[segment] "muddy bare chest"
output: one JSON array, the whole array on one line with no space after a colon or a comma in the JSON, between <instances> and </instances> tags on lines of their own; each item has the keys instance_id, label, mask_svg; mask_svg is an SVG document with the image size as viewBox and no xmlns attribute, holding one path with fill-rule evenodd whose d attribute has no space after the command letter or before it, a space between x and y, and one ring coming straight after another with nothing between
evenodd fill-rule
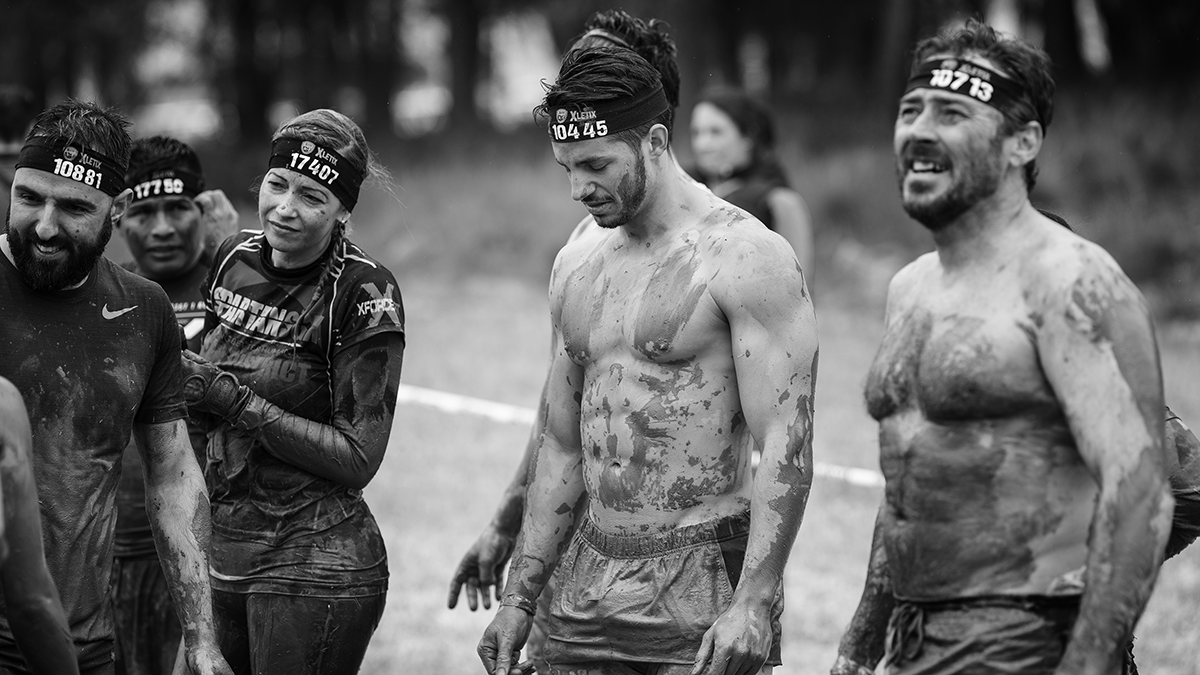
<instances>
[{"instance_id":1,"label":"muddy bare chest","mask_svg":"<svg viewBox=\"0 0 1200 675\"><path fill-rule=\"evenodd\" d=\"M1016 312L981 307L969 312L952 312L916 307L890 323L868 374L865 393L869 413L880 422L902 411L919 410L925 418L937 421L969 420L1012 416L1054 404L1053 394L1040 367L1033 323Z\"/></svg>"},{"instance_id":2,"label":"muddy bare chest","mask_svg":"<svg viewBox=\"0 0 1200 675\"><path fill-rule=\"evenodd\" d=\"M704 278L698 261L669 260L663 263L643 265L612 265L589 276L580 274L571 279L564 289L562 305L562 330L566 348L572 359L581 364L627 352L637 359L666 364L694 359L723 342L728 345L728 325L712 297L709 281Z\"/></svg>"}]
</instances>

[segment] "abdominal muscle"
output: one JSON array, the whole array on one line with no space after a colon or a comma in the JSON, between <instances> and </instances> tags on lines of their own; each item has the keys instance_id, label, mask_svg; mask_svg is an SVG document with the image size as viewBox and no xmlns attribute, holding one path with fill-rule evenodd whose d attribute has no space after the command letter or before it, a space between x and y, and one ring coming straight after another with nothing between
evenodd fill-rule
<instances>
[{"instance_id":1,"label":"abdominal muscle","mask_svg":"<svg viewBox=\"0 0 1200 675\"><path fill-rule=\"evenodd\" d=\"M582 414L583 471L592 519L602 531L629 536L653 533L748 512L750 492L749 455L753 443L741 413L736 386L721 384L732 379L700 375L698 367L636 364L630 368L610 367L603 381L594 381L585 389ZM633 378L625 371L638 369Z\"/></svg>"},{"instance_id":2,"label":"abdominal muscle","mask_svg":"<svg viewBox=\"0 0 1200 675\"><path fill-rule=\"evenodd\" d=\"M1022 419L971 421L942 426L925 420L903 420L902 414L881 423L882 466L886 477L885 539L894 592L899 599L930 600L1002 594L1037 595L1073 594L1081 592L1081 571L1086 563L1088 532L1094 509L1097 487L1064 430Z\"/></svg>"}]
</instances>

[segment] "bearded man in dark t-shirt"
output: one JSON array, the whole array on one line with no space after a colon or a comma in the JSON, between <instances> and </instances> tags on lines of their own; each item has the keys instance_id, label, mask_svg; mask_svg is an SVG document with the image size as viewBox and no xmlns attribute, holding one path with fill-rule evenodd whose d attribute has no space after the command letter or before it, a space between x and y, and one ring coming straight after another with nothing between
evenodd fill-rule
<instances>
[{"instance_id":1,"label":"bearded man in dark t-shirt","mask_svg":"<svg viewBox=\"0 0 1200 675\"><path fill-rule=\"evenodd\" d=\"M188 441L182 397L179 330L170 303L161 288L101 258L115 219L121 218L130 203L131 190L124 188L130 145L126 121L116 112L78 101L66 101L38 115L18 158L6 231L0 247L0 372L22 392L32 422L33 460L48 567L62 599L83 674L112 674L113 625L109 594L115 512L114 503L122 456L132 434L136 437L145 470L148 510L161 560L182 618L188 663L194 673L230 673L214 639L206 553L211 530L207 493ZM13 639L8 608L0 604L0 673L28 672Z\"/></svg>"},{"instance_id":2,"label":"bearded man in dark t-shirt","mask_svg":"<svg viewBox=\"0 0 1200 675\"><path fill-rule=\"evenodd\" d=\"M130 206L116 223L134 259L125 268L160 285L166 292L189 348L198 351L203 334L204 304L200 289L209 267L208 242L236 230L237 213L221 190L205 190L205 179L199 158L190 146L174 138L155 136L133 142L125 184L133 191ZM135 444L124 453L121 479L116 496L117 518L114 546L115 561L112 591L116 632L115 659L117 675L169 675L173 669L182 630L158 557L146 505L146 490L142 464ZM203 466L207 439L201 424L188 420L188 433L198 462Z\"/></svg>"}]
</instances>

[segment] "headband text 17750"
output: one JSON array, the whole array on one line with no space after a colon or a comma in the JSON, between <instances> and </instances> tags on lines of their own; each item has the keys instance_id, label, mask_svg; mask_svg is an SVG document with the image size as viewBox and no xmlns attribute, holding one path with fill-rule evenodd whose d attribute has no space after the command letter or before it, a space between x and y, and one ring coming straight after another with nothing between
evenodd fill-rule
<instances>
[{"instance_id":1,"label":"headband text 17750","mask_svg":"<svg viewBox=\"0 0 1200 675\"><path fill-rule=\"evenodd\" d=\"M191 171L170 166L149 167L129 176L127 182L133 192L133 202L163 197L184 197L193 200L204 188L204 177Z\"/></svg>"},{"instance_id":2,"label":"headband text 17750","mask_svg":"<svg viewBox=\"0 0 1200 675\"><path fill-rule=\"evenodd\" d=\"M99 190L112 198L124 191L125 168L113 160L78 143L69 142L63 138L37 137L30 140L22 147L15 166L19 169L25 167L45 171Z\"/></svg>"},{"instance_id":3,"label":"headband text 17750","mask_svg":"<svg viewBox=\"0 0 1200 675\"><path fill-rule=\"evenodd\" d=\"M585 141L614 134L634 128L653 120L669 110L669 106L661 84L657 82L655 86L630 97L603 101L578 107L556 107L551 109L548 130L553 141L565 143Z\"/></svg>"},{"instance_id":4,"label":"headband text 17750","mask_svg":"<svg viewBox=\"0 0 1200 675\"><path fill-rule=\"evenodd\" d=\"M310 141L287 137L276 139L272 145L272 152L269 163L269 168L283 168L313 179L331 191L348 211L352 211L356 204L363 179L362 175L339 153Z\"/></svg>"},{"instance_id":5,"label":"headband text 17750","mask_svg":"<svg viewBox=\"0 0 1200 675\"><path fill-rule=\"evenodd\" d=\"M1023 93L1022 88L1014 81L985 66L964 59L952 57L940 57L923 61L909 80L904 93L920 88L930 88L948 91L964 95L987 104L1000 110L1005 110L1016 100L1020 99Z\"/></svg>"}]
</instances>

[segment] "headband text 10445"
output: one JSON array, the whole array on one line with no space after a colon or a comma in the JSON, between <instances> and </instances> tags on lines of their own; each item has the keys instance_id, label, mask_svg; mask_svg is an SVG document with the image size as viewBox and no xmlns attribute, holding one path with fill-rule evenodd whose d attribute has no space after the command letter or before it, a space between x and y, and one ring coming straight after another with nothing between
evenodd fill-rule
<instances>
[{"instance_id":1,"label":"headband text 10445","mask_svg":"<svg viewBox=\"0 0 1200 675\"><path fill-rule=\"evenodd\" d=\"M553 141L564 143L586 141L611 135L634 128L653 120L670 109L661 84L657 83L654 87L630 97L599 102L593 105L587 103L581 107L556 107L551 109L548 130Z\"/></svg>"}]
</instances>

